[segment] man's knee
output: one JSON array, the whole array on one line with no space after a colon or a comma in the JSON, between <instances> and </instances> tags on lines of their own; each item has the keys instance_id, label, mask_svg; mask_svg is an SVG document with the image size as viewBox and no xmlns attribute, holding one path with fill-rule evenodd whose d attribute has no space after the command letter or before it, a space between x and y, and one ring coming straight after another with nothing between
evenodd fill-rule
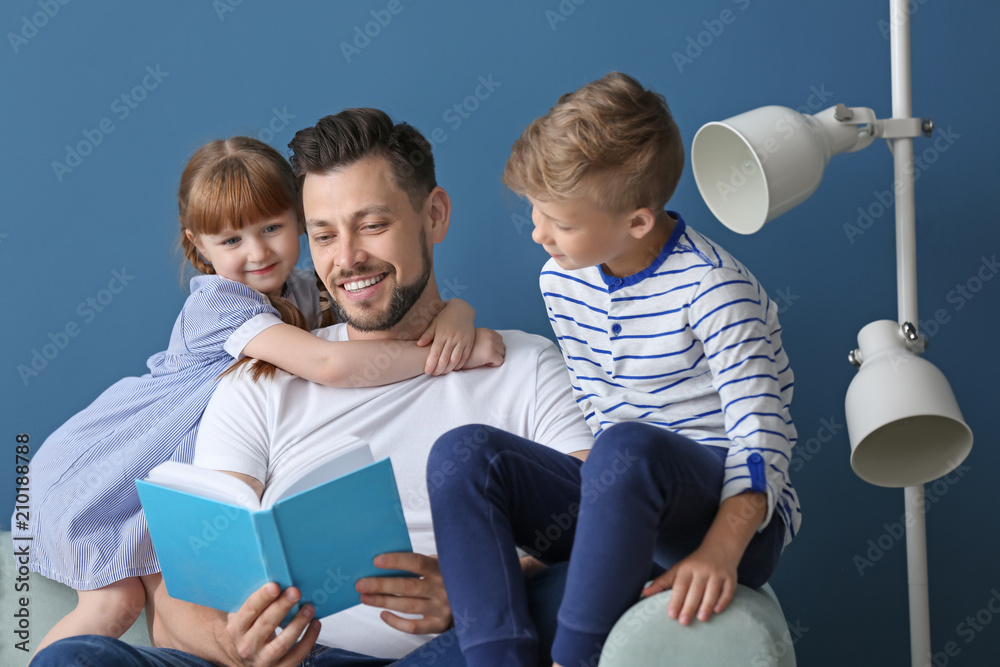
<instances>
[{"instance_id":1,"label":"man's knee","mask_svg":"<svg viewBox=\"0 0 1000 667\"><path fill-rule=\"evenodd\" d=\"M116 653L115 646L121 643L120 640L98 635L83 635L66 638L53 643L38 652L31 661L32 667L103 667L116 664L111 657Z\"/></svg>"}]
</instances>

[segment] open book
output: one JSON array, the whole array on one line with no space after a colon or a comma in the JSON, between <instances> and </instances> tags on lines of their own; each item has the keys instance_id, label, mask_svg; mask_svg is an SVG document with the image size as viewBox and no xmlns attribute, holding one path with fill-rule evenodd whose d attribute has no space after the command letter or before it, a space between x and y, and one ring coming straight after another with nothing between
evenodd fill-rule
<instances>
[{"instance_id":1,"label":"open book","mask_svg":"<svg viewBox=\"0 0 1000 667\"><path fill-rule=\"evenodd\" d=\"M312 603L318 619L361 602L354 583L366 576L414 576L410 573L375 568L371 560L380 553L412 551L393 471L388 458L375 462L367 443L352 437L339 440L315 456L302 458L283 477L268 484L260 501L249 486L227 473L169 461L154 468L146 479L136 483L167 590L172 597L229 612L236 611L254 591L272 580L284 588L294 585L302 591L301 603Z\"/></svg>"}]
</instances>

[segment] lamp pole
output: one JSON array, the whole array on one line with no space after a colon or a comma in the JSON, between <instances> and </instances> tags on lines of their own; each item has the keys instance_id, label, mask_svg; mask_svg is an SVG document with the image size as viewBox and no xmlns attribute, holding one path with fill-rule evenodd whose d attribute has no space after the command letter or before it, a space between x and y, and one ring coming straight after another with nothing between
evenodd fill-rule
<instances>
[{"instance_id":1,"label":"lamp pole","mask_svg":"<svg viewBox=\"0 0 1000 667\"><path fill-rule=\"evenodd\" d=\"M893 140L895 203L898 319L900 325L909 322L916 326L918 322L913 155L913 138L901 137ZM906 523L906 538L910 628L911 663L913 667L925 666L931 654L929 598L924 500L924 485L905 487L904 494L906 511L909 519ZM890 0L890 32L892 111L893 118L908 118L912 116L911 93L910 19L908 0Z\"/></svg>"}]
</instances>

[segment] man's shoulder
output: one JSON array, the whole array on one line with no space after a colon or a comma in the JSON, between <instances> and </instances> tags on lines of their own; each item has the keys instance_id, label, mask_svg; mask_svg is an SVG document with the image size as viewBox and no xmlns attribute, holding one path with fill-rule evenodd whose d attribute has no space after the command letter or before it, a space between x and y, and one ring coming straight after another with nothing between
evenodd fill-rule
<instances>
[{"instance_id":1,"label":"man's shoulder","mask_svg":"<svg viewBox=\"0 0 1000 667\"><path fill-rule=\"evenodd\" d=\"M540 367L555 364L561 366L563 362L561 354L555 344L543 336L519 330L498 330L506 346L505 362L497 369L490 369L485 377L502 382L512 382L514 377L526 380L534 377ZM321 388L321 386L279 369L270 377L265 376L255 380L249 376L250 365L222 378L216 388L215 395L222 397L215 401L267 401L268 396L282 395L293 384ZM330 341L347 341L345 324L337 324L314 330L315 335ZM420 381L421 376L402 381L402 383ZM450 373L441 377L450 379L454 374Z\"/></svg>"},{"instance_id":2,"label":"man's shoulder","mask_svg":"<svg viewBox=\"0 0 1000 667\"><path fill-rule=\"evenodd\" d=\"M503 330L497 330L503 337L509 349L512 344L520 349L527 350L537 350L555 347L551 340L543 336L536 334L514 329L505 329Z\"/></svg>"},{"instance_id":3,"label":"man's shoulder","mask_svg":"<svg viewBox=\"0 0 1000 667\"><path fill-rule=\"evenodd\" d=\"M507 330L498 330L502 337L507 348L508 356L512 354L521 355L537 354L549 349L555 349L555 345L548 339L540 335L518 330L511 329ZM330 341L344 341L348 340L346 333L346 324L341 323L330 326L313 330L313 334Z\"/></svg>"},{"instance_id":4,"label":"man's shoulder","mask_svg":"<svg viewBox=\"0 0 1000 667\"><path fill-rule=\"evenodd\" d=\"M519 361L523 359L531 363L539 357L552 354L561 359L558 349L552 341L540 335L518 330L498 330L502 337L507 348L505 366L511 361Z\"/></svg>"}]
</instances>

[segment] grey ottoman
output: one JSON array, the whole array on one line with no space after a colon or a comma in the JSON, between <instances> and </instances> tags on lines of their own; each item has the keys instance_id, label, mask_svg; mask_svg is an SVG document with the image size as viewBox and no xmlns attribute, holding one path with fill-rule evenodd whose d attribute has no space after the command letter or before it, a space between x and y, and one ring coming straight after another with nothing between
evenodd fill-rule
<instances>
[{"instance_id":1,"label":"grey ottoman","mask_svg":"<svg viewBox=\"0 0 1000 667\"><path fill-rule=\"evenodd\" d=\"M781 608L771 588L766 584L758 590L739 585L733 600L724 612L703 623L696 620L686 627L666 615L671 592L667 591L643 600L636 604L618 620L601 654L600 667L794 667L796 663L790 633Z\"/></svg>"},{"instance_id":2,"label":"grey ottoman","mask_svg":"<svg viewBox=\"0 0 1000 667\"><path fill-rule=\"evenodd\" d=\"M4 667L25 667L38 644L45 635L61 618L74 609L77 603L77 593L69 587L33 573L25 577L18 573L17 563L12 557L13 549L11 533L3 530L0 534L0 618L4 619L5 625L0 633L0 664ZM150 646L144 612L121 639L131 644ZM25 635L14 634L25 624ZM19 645L29 650L20 650ZM29 588L22 590L25 583Z\"/></svg>"}]
</instances>

